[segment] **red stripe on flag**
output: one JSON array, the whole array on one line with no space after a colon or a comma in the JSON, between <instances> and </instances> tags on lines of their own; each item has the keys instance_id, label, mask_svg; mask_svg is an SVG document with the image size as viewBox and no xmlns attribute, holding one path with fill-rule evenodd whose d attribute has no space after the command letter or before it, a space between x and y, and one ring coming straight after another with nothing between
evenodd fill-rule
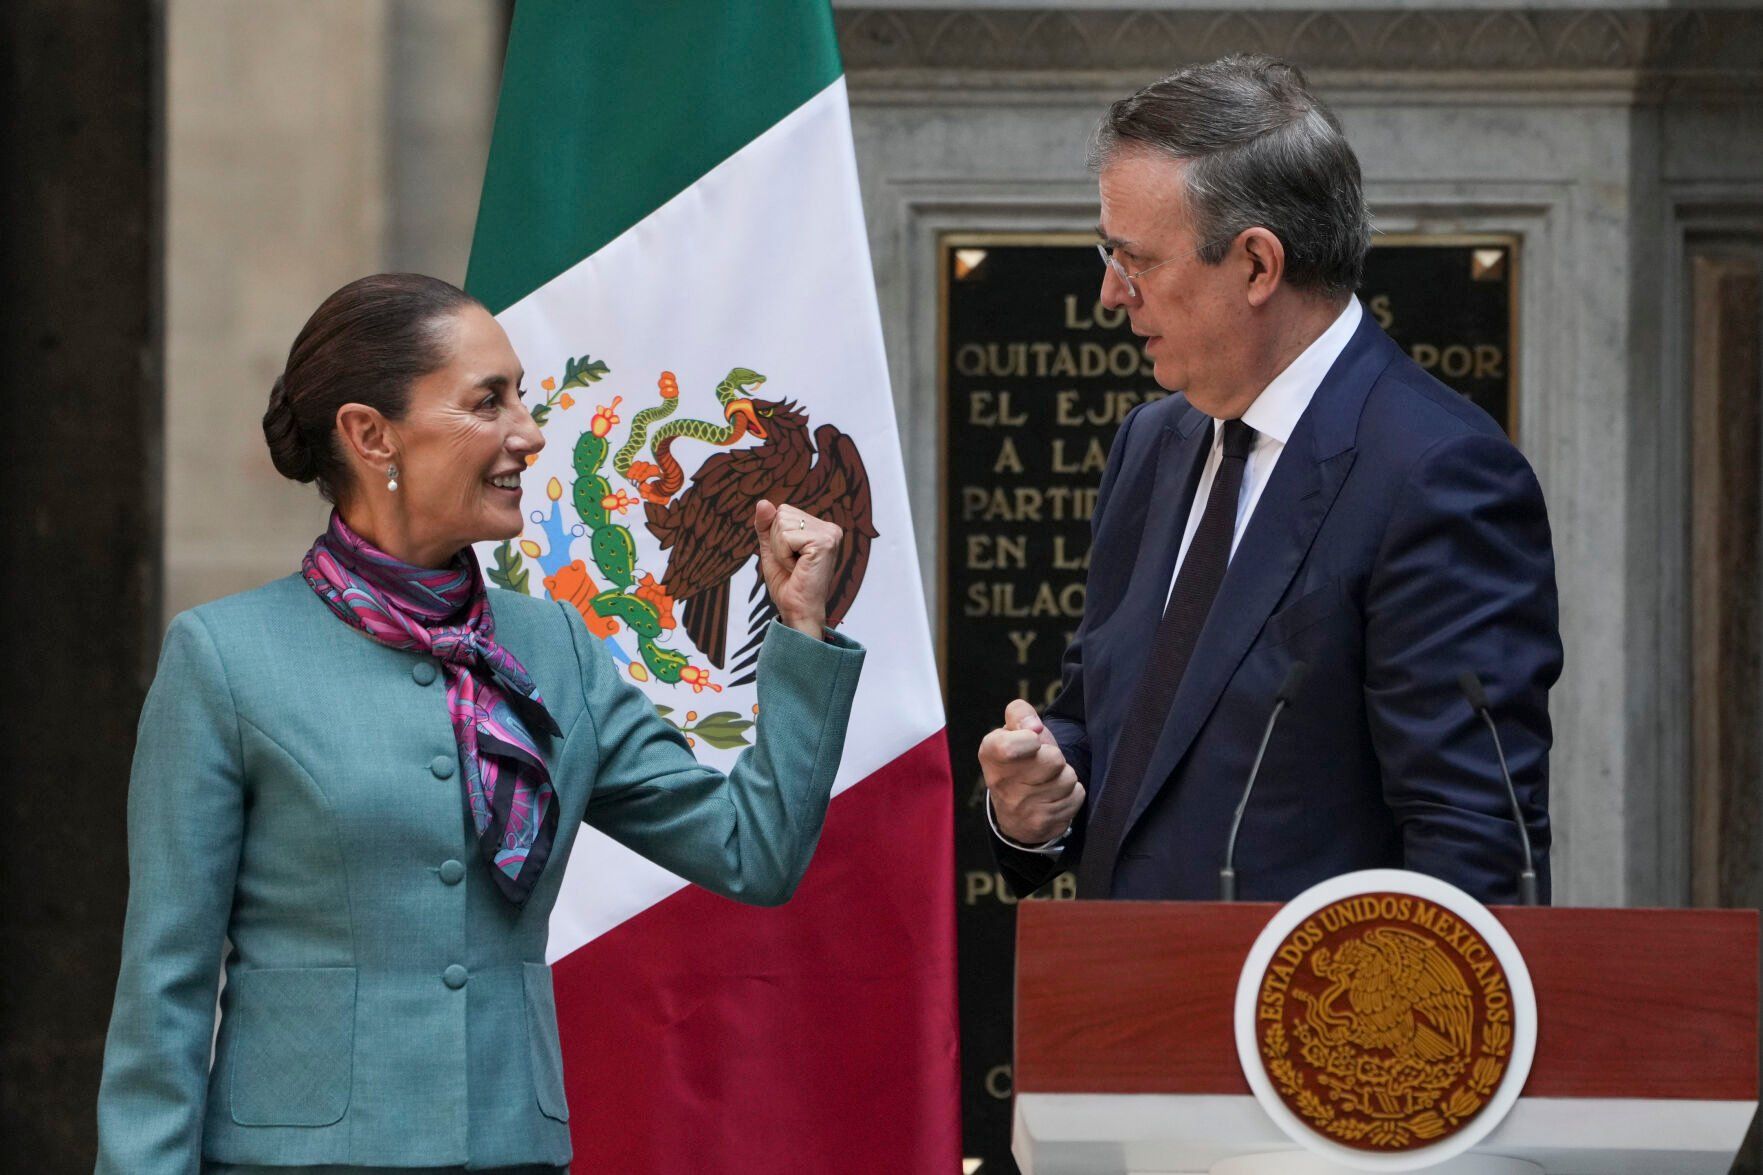
<instances>
[{"instance_id":1,"label":"red stripe on flag","mask_svg":"<svg viewBox=\"0 0 1763 1175\"><path fill-rule=\"evenodd\" d=\"M811 868L789 905L774 909L747 907L689 886L558 961L554 974L577 1172L953 1172L961 1167L951 785L944 733L938 733L835 798Z\"/></svg>"}]
</instances>

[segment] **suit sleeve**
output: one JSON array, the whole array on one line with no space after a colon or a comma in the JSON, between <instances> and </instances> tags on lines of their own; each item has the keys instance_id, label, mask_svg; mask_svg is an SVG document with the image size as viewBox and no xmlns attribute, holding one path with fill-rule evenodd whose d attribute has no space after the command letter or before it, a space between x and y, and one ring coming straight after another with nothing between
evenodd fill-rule
<instances>
[{"instance_id":1,"label":"suit sleeve","mask_svg":"<svg viewBox=\"0 0 1763 1175\"><path fill-rule=\"evenodd\" d=\"M222 663L208 631L195 613L183 613L171 624L139 724L128 797L129 891L120 970L107 1038L98 1103L97 1175L197 1175L201 1161L201 1136L221 958L243 835L243 775L238 721Z\"/></svg>"},{"instance_id":2,"label":"suit sleeve","mask_svg":"<svg viewBox=\"0 0 1763 1175\"><path fill-rule=\"evenodd\" d=\"M864 654L862 647L836 633L818 641L774 621L766 632L757 668L758 714L753 744L742 752L727 776L697 762L680 732L659 717L648 697L620 677L603 645L589 635L574 610L565 605L581 667L587 713L597 732L599 765L585 821L646 858L711 891L753 905L778 905L787 901L804 875L821 833L840 760Z\"/></svg>"},{"instance_id":3,"label":"suit sleeve","mask_svg":"<svg viewBox=\"0 0 1763 1175\"><path fill-rule=\"evenodd\" d=\"M1382 771L1384 796L1400 828L1406 867L1453 882L1485 902L1513 902L1522 853L1490 733L1457 686L1462 671L1472 670L1483 682L1530 833L1542 895L1549 895L1548 755L1552 738L1546 698L1562 667L1551 537L1541 490L1525 459L1503 438L1477 434L1447 438L1421 456L1399 496L1367 587L1365 696L1370 730Z\"/></svg>"},{"instance_id":4,"label":"suit sleeve","mask_svg":"<svg viewBox=\"0 0 1763 1175\"><path fill-rule=\"evenodd\" d=\"M1042 720L1086 789L1090 787L1092 758L1086 716L1083 682L1083 655L1089 615L1088 609L1061 660L1061 690L1042 712ZM1077 863L1082 847L1082 831L1087 821L1088 803L1087 798L1065 842L1064 852L1057 854L1014 846L991 828L994 856L1008 885L1016 896L1025 897ZM1142 403L1127 412L1112 444L1090 523L1092 548L1101 530L1101 522L1124 461L1128 435L1138 414L1148 405Z\"/></svg>"}]
</instances>

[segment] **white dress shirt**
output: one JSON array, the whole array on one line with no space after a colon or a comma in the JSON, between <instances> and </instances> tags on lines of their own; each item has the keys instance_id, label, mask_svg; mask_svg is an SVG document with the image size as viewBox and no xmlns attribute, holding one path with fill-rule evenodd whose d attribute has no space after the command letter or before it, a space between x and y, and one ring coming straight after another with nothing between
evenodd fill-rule
<instances>
[{"instance_id":1,"label":"white dress shirt","mask_svg":"<svg viewBox=\"0 0 1763 1175\"><path fill-rule=\"evenodd\" d=\"M1298 422L1322 382L1356 331L1363 313L1357 298L1353 298L1332 324L1263 389L1240 418L1255 431L1240 489L1231 547L1232 557L1279 459ZM1214 420L1212 442L1194 495L1171 580L1171 591L1201 520L1223 456L1222 422Z\"/></svg>"},{"instance_id":2,"label":"white dress shirt","mask_svg":"<svg viewBox=\"0 0 1763 1175\"><path fill-rule=\"evenodd\" d=\"M1318 389L1359 326L1364 311L1356 297L1351 299L1336 320L1258 394L1240 419L1256 432L1246 462L1239 495L1231 546L1232 557L1266 485L1297 424ZM1192 502L1166 597L1166 603L1202 518L1223 454L1221 421L1212 422L1212 440ZM998 831L987 793L987 815L994 833L1013 847L1055 855L1062 853L1066 833L1038 847L1019 844Z\"/></svg>"}]
</instances>

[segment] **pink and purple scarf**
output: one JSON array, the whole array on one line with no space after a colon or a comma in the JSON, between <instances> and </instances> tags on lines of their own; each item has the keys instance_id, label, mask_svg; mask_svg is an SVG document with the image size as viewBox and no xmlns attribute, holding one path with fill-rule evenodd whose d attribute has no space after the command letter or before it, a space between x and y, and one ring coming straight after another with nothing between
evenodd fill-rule
<instances>
[{"instance_id":1,"label":"pink and purple scarf","mask_svg":"<svg viewBox=\"0 0 1763 1175\"><path fill-rule=\"evenodd\" d=\"M403 563L366 542L333 511L328 531L316 539L303 561L304 579L341 619L384 646L429 654L439 660L445 676L448 708L462 766L465 804L478 838L479 850L503 896L518 906L526 903L554 845L558 816L549 772L528 725L554 737L561 733L522 663L495 641L493 619L476 556L468 546L446 568L430 569Z\"/></svg>"}]
</instances>

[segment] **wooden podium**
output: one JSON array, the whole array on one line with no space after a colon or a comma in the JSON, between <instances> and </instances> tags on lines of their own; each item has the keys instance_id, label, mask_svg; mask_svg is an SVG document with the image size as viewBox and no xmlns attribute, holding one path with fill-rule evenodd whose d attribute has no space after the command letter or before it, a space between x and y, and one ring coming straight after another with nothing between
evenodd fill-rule
<instances>
[{"instance_id":1,"label":"wooden podium","mask_svg":"<svg viewBox=\"0 0 1763 1175\"><path fill-rule=\"evenodd\" d=\"M1253 904L1034 901L1018 907L1013 1150L1025 1175L1234 1171L1310 1171L1324 1169L1282 1131L1256 1100L1240 1066L1233 1020L1236 986L1252 943L1281 907ZM1538 1024L1535 1058L1520 1098L1500 1124L1450 1170L1477 1171L1473 1156L1507 1156L1546 1172L1725 1173L1745 1135L1758 1102L1759 929L1757 911L1577 909L1498 907L1492 911L1522 952L1535 988Z\"/></svg>"}]
</instances>

